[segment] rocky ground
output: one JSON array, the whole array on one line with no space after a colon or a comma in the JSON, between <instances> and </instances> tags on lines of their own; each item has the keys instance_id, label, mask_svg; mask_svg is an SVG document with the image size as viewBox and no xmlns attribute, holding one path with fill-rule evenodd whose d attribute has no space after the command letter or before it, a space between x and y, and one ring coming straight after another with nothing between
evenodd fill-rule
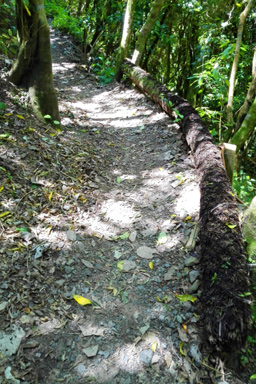
<instances>
[{"instance_id":1,"label":"rocky ground","mask_svg":"<svg viewBox=\"0 0 256 384\"><path fill-rule=\"evenodd\" d=\"M199 330L197 326L199 317L196 305L200 299L199 248L195 243L199 210L199 188L192 158L184 141L179 126L150 101L131 86L114 83L103 86L74 59L75 47L68 38L52 31L54 77L59 99L62 127L53 128L37 121L29 110L25 93L1 81L0 101L5 103L0 116L0 191L1 201L0 216L1 248L0 315L0 383L28 384L83 383L127 384L148 383L170 384L187 383L244 383L228 371L216 367L201 349ZM5 63L2 59L2 78L6 72Z\"/></svg>"}]
</instances>

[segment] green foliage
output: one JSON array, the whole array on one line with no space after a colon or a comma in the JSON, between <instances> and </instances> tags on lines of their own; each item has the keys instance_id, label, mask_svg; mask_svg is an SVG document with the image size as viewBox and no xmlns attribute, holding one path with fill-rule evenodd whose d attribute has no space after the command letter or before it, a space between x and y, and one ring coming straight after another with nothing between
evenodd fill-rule
<instances>
[{"instance_id":1,"label":"green foliage","mask_svg":"<svg viewBox=\"0 0 256 384\"><path fill-rule=\"evenodd\" d=\"M110 83L113 79L115 74L115 67L112 61L105 57L104 54L100 54L95 60L95 62L92 66L94 72L98 77L101 83L104 84Z\"/></svg>"},{"instance_id":2,"label":"green foliage","mask_svg":"<svg viewBox=\"0 0 256 384\"><path fill-rule=\"evenodd\" d=\"M242 167L238 175L236 172L234 175L233 183L233 187L238 197L247 204L249 204L252 199L256 194L256 179L251 177Z\"/></svg>"},{"instance_id":3,"label":"green foliage","mask_svg":"<svg viewBox=\"0 0 256 384\"><path fill-rule=\"evenodd\" d=\"M16 35L15 20L15 12L14 1L7 1L0 5L0 16L1 14L0 23L0 54L3 54L9 57L13 57L17 55L18 49L18 43Z\"/></svg>"}]
</instances>

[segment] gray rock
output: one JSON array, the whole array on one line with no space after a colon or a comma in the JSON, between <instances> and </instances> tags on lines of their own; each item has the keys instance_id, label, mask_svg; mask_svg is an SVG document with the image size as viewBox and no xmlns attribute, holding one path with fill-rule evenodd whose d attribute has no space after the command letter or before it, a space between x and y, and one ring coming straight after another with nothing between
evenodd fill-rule
<instances>
[{"instance_id":1,"label":"gray rock","mask_svg":"<svg viewBox=\"0 0 256 384\"><path fill-rule=\"evenodd\" d=\"M198 280L196 280L189 288L189 293L193 293L197 292L198 289L200 285L200 281Z\"/></svg>"},{"instance_id":2,"label":"gray rock","mask_svg":"<svg viewBox=\"0 0 256 384\"><path fill-rule=\"evenodd\" d=\"M199 263L199 258L192 256L191 256L185 260L185 266L189 267Z\"/></svg>"},{"instance_id":3,"label":"gray rock","mask_svg":"<svg viewBox=\"0 0 256 384\"><path fill-rule=\"evenodd\" d=\"M175 274L175 268L173 265L164 276L164 280L167 281L171 280L172 279L174 274Z\"/></svg>"},{"instance_id":4,"label":"gray rock","mask_svg":"<svg viewBox=\"0 0 256 384\"><path fill-rule=\"evenodd\" d=\"M135 242L137 235L137 231L136 230L132 232L131 231L129 238L129 239L132 243Z\"/></svg>"},{"instance_id":5,"label":"gray rock","mask_svg":"<svg viewBox=\"0 0 256 384\"><path fill-rule=\"evenodd\" d=\"M156 253L156 250L147 246L142 246L137 249L137 255L142 258L147 259L151 259L153 258L153 254Z\"/></svg>"},{"instance_id":6,"label":"gray rock","mask_svg":"<svg viewBox=\"0 0 256 384\"><path fill-rule=\"evenodd\" d=\"M197 278L199 275L199 271L197 270L193 270L189 272L189 279L191 284L194 283L194 282Z\"/></svg>"},{"instance_id":7,"label":"gray rock","mask_svg":"<svg viewBox=\"0 0 256 384\"><path fill-rule=\"evenodd\" d=\"M76 239L76 233L74 231L70 230L69 229L66 233L67 239L71 241L75 241Z\"/></svg>"},{"instance_id":8,"label":"gray rock","mask_svg":"<svg viewBox=\"0 0 256 384\"><path fill-rule=\"evenodd\" d=\"M200 363L202 360L202 356L200 351L198 345L193 343L192 345L191 343L190 349L190 353L192 357L193 357L196 362Z\"/></svg>"},{"instance_id":9,"label":"gray rock","mask_svg":"<svg viewBox=\"0 0 256 384\"><path fill-rule=\"evenodd\" d=\"M139 360L144 364L148 366L150 365L153 357L153 351L151 350L144 350L140 352L139 356Z\"/></svg>"},{"instance_id":10,"label":"gray rock","mask_svg":"<svg viewBox=\"0 0 256 384\"><path fill-rule=\"evenodd\" d=\"M92 357L96 356L99 348L99 346L97 345L89 347L83 349L83 351L86 355L88 357Z\"/></svg>"},{"instance_id":11,"label":"gray rock","mask_svg":"<svg viewBox=\"0 0 256 384\"><path fill-rule=\"evenodd\" d=\"M87 370L85 365L81 363L77 366L77 373L79 376L83 376L85 374L86 370Z\"/></svg>"},{"instance_id":12,"label":"gray rock","mask_svg":"<svg viewBox=\"0 0 256 384\"><path fill-rule=\"evenodd\" d=\"M176 315L178 316L176 318L179 323L183 323L181 322L183 321L180 315Z\"/></svg>"},{"instance_id":13,"label":"gray rock","mask_svg":"<svg viewBox=\"0 0 256 384\"><path fill-rule=\"evenodd\" d=\"M25 333L22 328L16 327L18 326L13 325L11 329L5 332L0 332L0 352L3 356L4 357L9 357L16 353L19 347L21 342L25 335Z\"/></svg>"}]
</instances>

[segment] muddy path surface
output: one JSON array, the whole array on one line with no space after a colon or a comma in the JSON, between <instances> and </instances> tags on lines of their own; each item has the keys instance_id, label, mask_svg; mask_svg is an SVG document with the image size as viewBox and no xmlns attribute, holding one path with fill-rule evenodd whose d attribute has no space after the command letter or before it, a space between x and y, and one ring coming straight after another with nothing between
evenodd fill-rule
<instances>
[{"instance_id":1,"label":"muddy path surface","mask_svg":"<svg viewBox=\"0 0 256 384\"><path fill-rule=\"evenodd\" d=\"M199 207L199 189L193 163L179 127L155 105L132 87L115 83L102 86L94 75L86 73L83 67L75 61L75 48L68 37L52 31L53 68L62 119L62 128L57 130L38 123L28 111L14 109L15 92L11 88L1 97L10 98L0 131L10 134L1 147L1 170L3 179L1 229L2 238L1 259L0 306L1 313L0 346L0 383L35 383L39 384L72 383L116 383L121 384L144 383L211 383L225 376L207 367L211 364L201 352L196 304L200 297L199 256L196 247L189 246L198 221ZM226 379L233 376L228 372Z\"/></svg>"}]
</instances>

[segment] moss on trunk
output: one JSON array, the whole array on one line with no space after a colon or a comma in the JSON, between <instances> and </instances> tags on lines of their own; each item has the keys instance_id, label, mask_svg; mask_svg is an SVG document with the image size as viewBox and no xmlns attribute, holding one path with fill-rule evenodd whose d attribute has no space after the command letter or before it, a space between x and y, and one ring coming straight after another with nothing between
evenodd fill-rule
<instances>
[{"instance_id":1,"label":"moss on trunk","mask_svg":"<svg viewBox=\"0 0 256 384\"><path fill-rule=\"evenodd\" d=\"M59 120L58 104L53 82L51 50L50 45L50 35L44 8L44 4L43 0L30 0L29 9L25 8L21 0L17 0L16 4L17 22L17 26L20 43L18 57L9 74L9 80L18 85L22 85L28 87L32 106L36 115L42 119L44 115L49 114L54 120Z\"/></svg>"}]
</instances>

